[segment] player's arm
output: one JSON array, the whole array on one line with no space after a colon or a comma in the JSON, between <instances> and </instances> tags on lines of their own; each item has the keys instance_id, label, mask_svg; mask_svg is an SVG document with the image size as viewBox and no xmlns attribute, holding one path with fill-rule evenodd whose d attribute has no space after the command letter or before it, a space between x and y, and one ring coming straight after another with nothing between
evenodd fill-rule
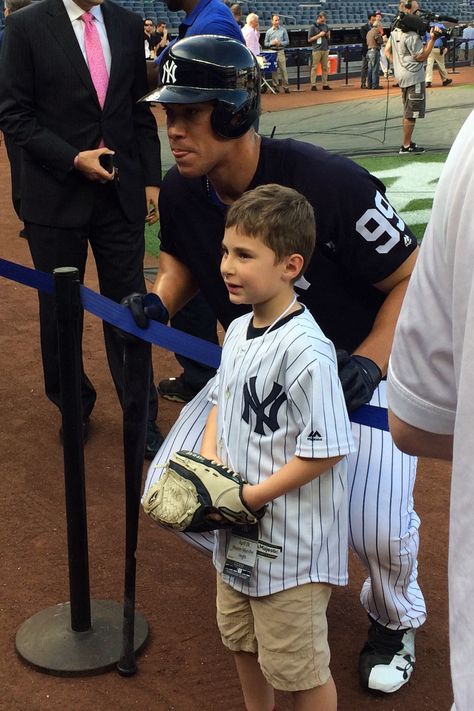
<instances>
[{"instance_id":1,"label":"player's arm","mask_svg":"<svg viewBox=\"0 0 474 711\"><path fill-rule=\"evenodd\" d=\"M219 461L217 455L217 407L215 404L209 413L203 434L200 452L203 456L215 461Z\"/></svg>"},{"instance_id":2,"label":"player's arm","mask_svg":"<svg viewBox=\"0 0 474 711\"><path fill-rule=\"evenodd\" d=\"M259 510L262 506L286 494L303 486L323 474L340 461L344 457L338 456L321 459L299 457L295 456L280 469L267 479L255 485L243 485L243 497L249 508L255 511Z\"/></svg>"},{"instance_id":3,"label":"player's arm","mask_svg":"<svg viewBox=\"0 0 474 711\"><path fill-rule=\"evenodd\" d=\"M136 323L140 328L148 328L150 319L166 325L170 318L174 315L196 295L199 290L188 268L171 254L160 252L158 274L151 292L146 294L134 292L123 298L121 303L129 308Z\"/></svg>"},{"instance_id":4,"label":"player's arm","mask_svg":"<svg viewBox=\"0 0 474 711\"><path fill-rule=\"evenodd\" d=\"M396 446L402 451L412 455L446 460L451 462L453 455L453 435L445 434L438 434L424 430L409 424L398 417L389 408L389 428Z\"/></svg>"},{"instance_id":5,"label":"player's arm","mask_svg":"<svg viewBox=\"0 0 474 711\"><path fill-rule=\"evenodd\" d=\"M162 251L159 258L158 273L152 289L152 292L158 296L166 307L171 318L179 311L198 293L199 289L188 267L171 254Z\"/></svg>"},{"instance_id":6,"label":"player's arm","mask_svg":"<svg viewBox=\"0 0 474 711\"><path fill-rule=\"evenodd\" d=\"M410 277L415 265L419 250L418 246L403 263L388 277L373 285L387 295L377 315L370 333L353 353L368 358L377 364L382 374L386 375L396 324Z\"/></svg>"},{"instance_id":7,"label":"player's arm","mask_svg":"<svg viewBox=\"0 0 474 711\"><path fill-rule=\"evenodd\" d=\"M391 63L393 63L393 59L391 43L391 38L388 38L384 49L384 53L386 57L390 62Z\"/></svg>"}]
</instances>

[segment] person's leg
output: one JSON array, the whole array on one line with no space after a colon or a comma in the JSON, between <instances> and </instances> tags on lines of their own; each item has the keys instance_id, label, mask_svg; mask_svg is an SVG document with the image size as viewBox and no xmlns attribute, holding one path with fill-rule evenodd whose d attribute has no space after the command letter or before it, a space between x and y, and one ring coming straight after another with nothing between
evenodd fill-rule
<instances>
[{"instance_id":1,"label":"person's leg","mask_svg":"<svg viewBox=\"0 0 474 711\"><path fill-rule=\"evenodd\" d=\"M353 435L359 450L348 457L349 503L349 542L370 573L361 590L361 601L371 621L369 639L361 653L359 667L362 683L367 688L388 693L395 691L409 680L414 664L414 631L424 623L426 616L424 599L417 580L418 529L420 521L414 509L413 494L416 472L416 459L400 452L394 445L389 432L353 424ZM369 404L386 408L386 385L383 381Z\"/></svg>"},{"instance_id":2,"label":"person's leg","mask_svg":"<svg viewBox=\"0 0 474 711\"><path fill-rule=\"evenodd\" d=\"M368 66L367 71L367 89L374 89L374 82L375 60L375 55L374 50L369 49L367 55Z\"/></svg>"},{"instance_id":3,"label":"person's leg","mask_svg":"<svg viewBox=\"0 0 474 711\"><path fill-rule=\"evenodd\" d=\"M272 86L277 93L279 90L279 73L278 68L276 71L272 72L271 76Z\"/></svg>"},{"instance_id":4,"label":"person's leg","mask_svg":"<svg viewBox=\"0 0 474 711\"><path fill-rule=\"evenodd\" d=\"M337 694L334 681L332 675L327 682L321 686L318 686L308 690L293 692L294 711L337 711Z\"/></svg>"},{"instance_id":5,"label":"person's leg","mask_svg":"<svg viewBox=\"0 0 474 711\"><path fill-rule=\"evenodd\" d=\"M259 665L257 654L252 654L244 652L238 652L234 654L234 659L240 682L245 703L246 711L272 711L274 707L274 690L266 680Z\"/></svg>"},{"instance_id":6,"label":"person's leg","mask_svg":"<svg viewBox=\"0 0 474 711\"><path fill-rule=\"evenodd\" d=\"M361 79L361 88L366 88L367 81L368 67L368 59L367 52L362 58Z\"/></svg>"},{"instance_id":7,"label":"person's leg","mask_svg":"<svg viewBox=\"0 0 474 711\"><path fill-rule=\"evenodd\" d=\"M324 709L335 711L337 703L336 691L329 668L330 653L327 636L327 608L331 593L331 586L320 583L307 583L266 596L250 599L255 629L255 635L258 642L258 660L262 673L271 688L292 693L296 710ZM316 701L322 705L311 706Z\"/></svg>"},{"instance_id":8,"label":"person's leg","mask_svg":"<svg viewBox=\"0 0 474 711\"><path fill-rule=\"evenodd\" d=\"M285 91L289 89L289 85L285 54L284 50L278 52L277 61L283 87Z\"/></svg>"},{"instance_id":9,"label":"person's leg","mask_svg":"<svg viewBox=\"0 0 474 711\"><path fill-rule=\"evenodd\" d=\"M310 79L311 87L316 89L317 73L317 69L319 62L319 57L320 53L314 49L312 52L311 66Z\"/></svg>"},{"instance_id":10,"label":"person's leg","mask_svg":"<svg viewBox=\"0 0 474 711\"><path fill-rule=\"evenodd\" d=\"M158 482L164 472L163 463L168 461L173 453L180 450L185 450L199 452L204 428L212 405L209 400L214 381L212 379L195 398L181 410L180 414L156 455L148 470L144 490L144 495L154 485ZM209 557L213 555L214 535L212 531L207 533L175 533L184 541L191 544Z\"/></svg>"},{"instance_id":11,"label":"person's leg","mask_svg":"<svg viewBox=\"0 0 474 711\"><path fill-rule=\"evenodd\" d=\"M411 118L403 118L403 146L406 147L410 146L416 122L416 120Z\"/></svg>"},{"instance_id":12,"label":"person's leg","mask_svg":"<svg viewBox=\"0 0 474 711\"><path fill-rule=\"evenodd\" d=\"M94 206L91 229L89 239L96 263L101 294L118 303L126 296L134 292L146 292L143 270L144 250L144 223L133 224L126 221L118 201L114 185L100 185L94 192ZM122 338L114 327L104 322L103 327L106 350L109 367L120 402L122 403L123 383L123 360L124 344ZM155 423L158 412L157 394L153 381L153 373L150 363L150 385L148 403L148 424L146 451L146 458L152 458L163 441L161 434L156 430Z\"/></svg>"},{"instance_id":13,"label":"person's leg","mask_svg":"<svg viewBox=\"0 0 474 711\"><path fill-rule=\"evenodd\" d=\"M426 84L431 84L432 82L434 62L435 61L434 52L436 50L432 50L430 54L427 59L425 75L425 80Z\"/></svg>"},{"instance_id":14,"label":"person's leg","mask_svg":"<svg viewBox=\"0 0 474 711\"><path fill-rule=\"evenodd\" d=\"M440 77L443 83L447 81L448 79L448 73L446 69L445 62L445 54L441 51L437 57L436 60Z\"/></svg>"},{"instance_id":15,"label":"person's leg","mask_svg":"<svg viewBox=\"0 0 474 711\"><path fill-rule=\"evenodd\" d=\"M322 81L323 87L328 85L328 63L329 51L323 51L325 52L321 52L321 60L320 58L322 69Z\"/></svg>"},{"instance_id":16,"label":"person's leg","mask_svg":"<svg viewBox=\"0 0 474 711\"><path fill-rule=\"evenodd\" d=\"M247 711L271 711L274 707L274 693L273 689L264 676L259 665L257 655L258 648L254 625L254 618L252 608L252 598L239 592L223 581L221 575L217 572L216 581L216 617L223 644L227 649L232 650L242 690Z\"/></svg>"},{"instance_id":17,"label":"person's leg","mask_svg":"<svg viewBox=\"0 0 474 711\"><path fill-rule=\"evenodd\" d=\"M80 281L83 282L87 253L87 234L82 230L67 230L28 223L26 226L29 246L35 268L51 274L56 267L72 266L78 268ZM59 359L57 339L57 329L55 317L55 296L38 291L39 306L41 347L45 388L46 396L60 409L61 405L59 374ZM95 389L84 371L81 352L81 383L82 413L83 419L87 419L91 413L96 399ZM80 342L82 342L82 312L81 310L80 327Z\"/></svg>"},{"instance_id":18,"label":"person's leg","mask_svg":"<svg viewBox=\"0 0 474 711\"><path fill-rule=\"evenodd\" d=\"M380 53L377 49L374 54L372 74L372 89L379 89L380 64Z\"/></svg>"}]
</instances>

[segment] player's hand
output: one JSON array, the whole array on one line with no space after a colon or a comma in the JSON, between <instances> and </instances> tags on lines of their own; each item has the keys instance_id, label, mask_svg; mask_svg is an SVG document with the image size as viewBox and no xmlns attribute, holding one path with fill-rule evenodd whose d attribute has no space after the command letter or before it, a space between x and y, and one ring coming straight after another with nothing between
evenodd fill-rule
<instances>
[{"instance_id":1,"label":"player's hand","mask_svg":"<svg viewBox=\"0 0 474 711\"><path fill-rule=\"evenodd\" d=\"M252 485L245 483L242 488L242 498L245 504L250 510L255 512L264 506L267 502L263 500L259 492L259 485Z\"/></svg>"},{"instance_id":2,"label":"player's hand","mask_svg":"<svg viewBox=\"0 0 474 711\"><path fill-rule=\"evenodd\" d=\"M147 210L147 215L145 219L146 223L150 225L156 223L159 219L158 203L159 195L159 188L155 186L147 186L145 189L146 196Z\"/></svg>"},{"instance_id":3,"label":"player's hand","mask_svg":"<svg viewBox=\"0 0 474 711\"><path fill-rule=\"evenodd\" d=\"M132 293L122 299L121 304L129 308L136 324L142 329L146 329L149 324L149 318L163 324L167 324L169 320L169 313L159 296L153 293L142 294L140 293Z\"/></svg>"},{"instance_id":4,"label":"player's hand","mask_svg":"<svg viewBox=\"0 0 474 711\"><path fill-rule=\"evenodd\" d=\"M373 361L368 358L357 355L350 355L344 350L337 350L338 371L344 393L347 408L349 413L369 401L382 378L382 373L378 365Z\"/></svg>"},{"instance_id":5,"label":"player's hand","mask_svg":"<svg viewBox=\"0 0 474 711\"><path fill-rule=\"evenodd\" d=\"M113 181L115 176L115 171L110 172L100 165L99 157L106 154L110 155L114 155L114 151L104 147L105 148L83 151L79 152L74 163L75 169L83 173L86 178L92 181L99 182L104 182Z\"/></svg>"}]
</instances>

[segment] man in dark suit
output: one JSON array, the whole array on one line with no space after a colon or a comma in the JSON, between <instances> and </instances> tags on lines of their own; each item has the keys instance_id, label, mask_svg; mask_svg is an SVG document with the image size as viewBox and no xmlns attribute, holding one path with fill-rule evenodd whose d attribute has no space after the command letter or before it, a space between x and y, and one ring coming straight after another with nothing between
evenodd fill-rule
<instances>
[{"instance_id":1,"label":"man in dark suit","mask_svg":"<svg viewBox=\"0 0 474 711\"><path fill-rule=\"evenodd\" d=\"M13 142L8 135L4 134L4 139L8 157L10 164L12 201L14 209L19 219L21 219L21 191L20 187L21 175L21 154L20 150ZM29 5L32 0L6 0L4 10L5 17ZM4 27L0 31L0 50L3 42ZM20 237L26 237L24 229L20 229Z\"/></svg>"},{"instance_id":2,"label":"man in dark suit","mask_svg":"<svg viewBox=\"0 0 474 711\"><path fill-rule=\"evenodd\" d=\"M89 243L94 254L102 293L117 302L132 291L143 291L144 223L158 220L158 196L161 179L160 151L155 120L146 104L137 102L147 91L142 18L107 0L43 0L7 18L0 64L0 126L22 150L21 210L35 268L49 272L60 266L76 266L83 280ZM61 407L55 322L52 297L39 294L41 341L46 394L55 405ZM104 323L104 334L109 365L120 400L122 393L122 366L123 344L115 331ZM155 389L151 382L146 456L152 457L162 440L155 423L157 405ZM97 393L82 369L83 432L86 438L89 418ZM99 161L113 157L114 170L110 173ZM97 80L97 68L103 66L102 85Z\"/></svg>"}]
</instances>

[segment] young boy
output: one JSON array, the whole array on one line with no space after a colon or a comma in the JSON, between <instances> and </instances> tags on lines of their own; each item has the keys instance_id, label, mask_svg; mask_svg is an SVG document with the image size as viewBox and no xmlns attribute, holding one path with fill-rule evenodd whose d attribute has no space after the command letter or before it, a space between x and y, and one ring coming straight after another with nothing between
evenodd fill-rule
<instances>
[{"instance_id":1,"label":"young boy","mask_svg":"<svg viewBox=\"0 0 474 711\"><path fill-rule=\"evenodd\" d=\"M337 704L336 689L329 670L326 612L332 585L347 584L347 497L345 456L353 449L351 432L337 370L335 349L306 309L296 301L294 286L310 259L315 243L314 211L305 198L293 189L267 184L242 195L228 210L220 269L233 304L252 304L252 312L233 321L226 334L221 364L211 396L214 405L205 427L201 451L204 456L219 460L241 474L246 481L242 494L248 506L255 510L267 504L267 512L257 526L216 531L213 560L217 571L217 618L224 645L234 653L247 711L271 711L274 707L274 689L292 691L296 711L335 711Z\"/></svg>"}]
</instances>

